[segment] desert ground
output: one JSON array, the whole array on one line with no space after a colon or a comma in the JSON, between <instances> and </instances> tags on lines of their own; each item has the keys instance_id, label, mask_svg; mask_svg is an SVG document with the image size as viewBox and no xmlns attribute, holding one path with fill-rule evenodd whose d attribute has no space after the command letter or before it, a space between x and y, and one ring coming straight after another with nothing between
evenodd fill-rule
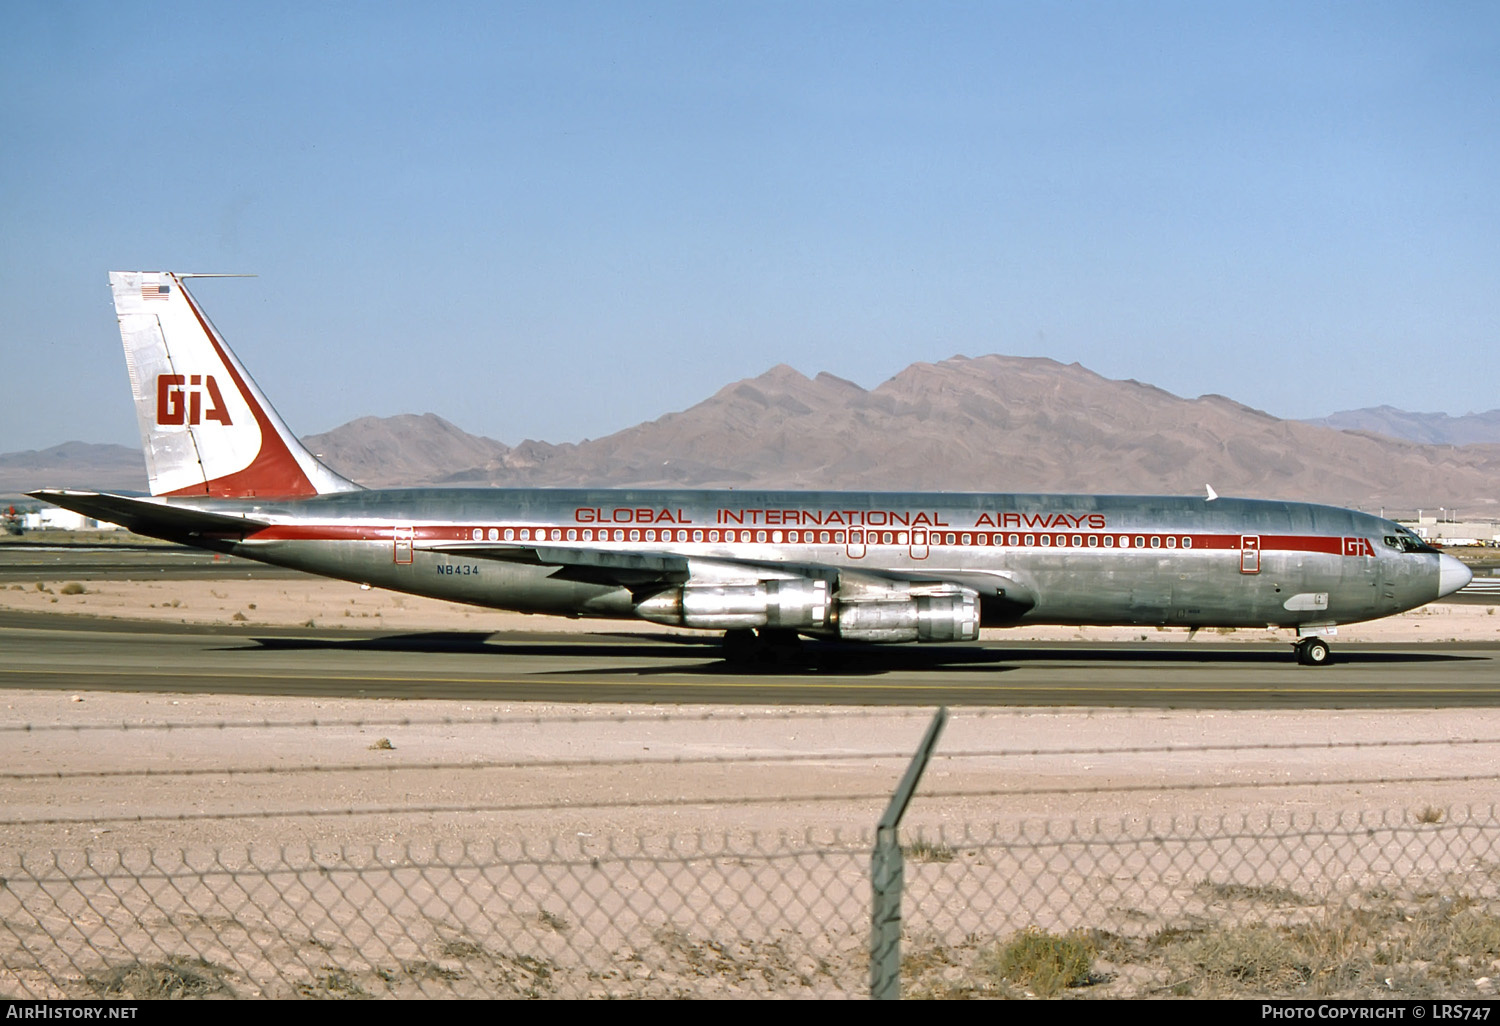
<instances>
[{"instance_id":1,"label":"desert ground","mask_svg":"<svg viewBox=\"0 0 1500 1026\"><path fill-rule=\"evenodd\" d=\"M349 860L480 844L528 853L613 853L659 843L683 851L780 852L786 844L848 852L846 971L839 992L859 992L864 861L875 823L932 713L930 708L808 708L380 700L15 689L0 694L6 755L0 781L0 862L15 880L35 866L193 863L199 858L295 858L298 852L341 852ZM1192 862L1185 878L1171 868L1149 894L1115 874L1142 924L1165 930L1198 907L1205 879L1224 874L1277 885L1246 891L1256 901L1279 892L1283 873L1308 871L1285 886L1317 890L1326 878L1301 863L1300 841L1343 835L1346 823L1478 822L1484 832L1495 822L1493 764L1500 741L1500 710L1225 710L956 708L905 822L905 839L924 838L977 868L1040 822L1088 836L1284 836L1250 862ZM46 576L0 586L0 609L154 624L213 624L233 633L263 627L413 631L664 631L663 627L497 613L320 579L88 580ZM650 975L637 982L609 976L632 964L618 951L599 956L613 968L551 992L514 966L473 993L681 996L733 992L734 971L677 965L684 953L710 950L694 925L685 941L650 932L631 942ZM1491 605L1443 604L1340 631L1338 643L1500 642L1500 616ZM227 954L235 992L348 996L345 986L381 992L384 969L329 970L316 936L290 976ZM1186 631L1131 628L1026 628L999 636L1038 641L1181 643ZM1025 913L1060 930L1077 918L1068 887L1014 883ZM1134 970L1121 961L1097 996L1155 995L1176 978L1169 969ZM1487 968L1463 964L1457 976L1422 980L1427 993L1491 994ZM940 952L938 994L983 954L977 943L921 949ZM430 963L465 987L499 941L487 938L471 958ZM72 967L27 974L23 994L70 994ZM1201 641L1286 641L1272 631L1199 632ZM577 924L581 912L562 904L526 922ZM103 945L73 962L129 960L135 950ZM1120 902L1097 894L1082 921L1093 923ZM334 966L363 965L367 954L345 952L339 939ZM217 950L221 933L198 928L197 951ZM418 938L450 955L469 944ZM769 993L801 993L778 977ZM1226 883L1206 901L1242 893ZM36 943L43 964L60 957Z\"/></svg>"},{"instance_id":2,"label":"desert ground","mask_svg":"<svg viewBox=\"0 0 1500 1026\"><path fill-rule=\"evenodd\" d=\"M641 621L601 621L509 613L367 588L360 585L318 578L283 580L246 579L134 581L76 581L39 571L37 580L0 586L0 609L149 621L220 625L233 629L267 626L408 630L669 632L673 629ZM1391 618L1339 627L1337 642L1500 641L1500 598L1495 605L1434 603ZM1189 635L1185 629L1038 626L985 631L984 637L1024 641L1184 641ZM1197 640L1264 642L1289 639L1289 632L1245 629L1200 630Z\"/></svg>"}]
</instances>

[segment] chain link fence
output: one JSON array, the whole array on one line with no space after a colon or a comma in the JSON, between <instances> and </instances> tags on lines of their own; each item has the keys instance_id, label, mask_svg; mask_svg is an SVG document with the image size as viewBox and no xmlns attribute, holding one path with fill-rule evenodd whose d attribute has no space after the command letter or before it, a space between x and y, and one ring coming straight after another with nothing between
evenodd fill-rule
<instances>
[{"instance_id":1,"label":"chain link fence","mask_svg":"<svg viewBox=\"0 0 1500 1026\"><path fill-rule=\"evenodd\" d=\"M1491 784L1487 757L1500 737L1428 737L1093 745L1073 741L1025 750L985 747L989 722L970 713L968 744L949 747L939 787L917 783L924 754L933 754L944 713L933 720L915 758L875 742L877 716L771 712L732 719L733 732L704 751L695 717L667 714L477 720L479 730L554 732L572 728L585 754L558 759L517 751L500 758L433 758L463 721L400 722L412 739L407 761L377 762L396 750L357 735L373 722L18 724L3 729L16 739L47 737L0 775L0 997L52 999L202 997L983 997L1070 996L1494 997L1500 973L1500 819L1494 806L1430 805L1399 811L1290 811L1278 794L1328 809L1367 788ZM671 830L672 817L760 809L775 798L824 823L869 808L869 831ZM624 808L664 827L629 833L507 827L535 814L537 772L559 777L568 822L586 823ZM1219 809L1204 815L1033 816L1026 811L1066 790L1074 801L1137 809L1163 797ZM234 759L194 740L235 730L289 756L274 762L257 748ZM270 838L329 827L333 816L347 841L229 844L223 836ZM370 760L305 762L326 748L352 754L354 736ZM1227 758L1241 770L1229 784L1201 770ZM625 778L659 782L653 795L615 790ZM130 831L128 840L101 847L104 822ZM914 788L922 827L899 826ZM894 795L869 794L866 783L892 784L912 761ZM22 839L75 837L89 829L94 845ZM916 715L896 713L898 729L909 738ZM170 747L149 740L168 728L178 734ZM59 750L55 738L99 737ZM613 752L600 739L618 725ZM775 772L753 788L748 773Z\"/></svg>"},{"instance_id":2,"label":"chain link fence","mask_svg":"<svg viewBox=\"0 0 1500 1026\"><path fill-rule=\"evenodd\" d=\"M809 836L679 836L528 844L488 841L193 851L80 851L9 857L0 873L0 993L12 998L246 997L863 997L871 991L871 837ZM1297 996L1494 995L1486 980L1500 974L1500 819L1493 808L1324 817L1281 815L1144 822L1047 821L906 838L900 983L903 996Z\"/></svg>"}]
</instances>

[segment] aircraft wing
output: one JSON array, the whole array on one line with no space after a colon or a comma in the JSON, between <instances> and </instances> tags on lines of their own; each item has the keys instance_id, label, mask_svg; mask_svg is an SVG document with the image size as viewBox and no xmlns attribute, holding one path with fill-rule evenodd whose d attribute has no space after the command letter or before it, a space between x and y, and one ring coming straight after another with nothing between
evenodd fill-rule
<instances>
[{"instance_id":1,"label":"aircraft wing","mask_svg":"<svg viewBox=\"0 0 1500 1026\"><path fill-rule=\"evenodd\" d=\"M994 605L1019 611L1033 607L1037 600L1032 586L1014 575L976 570L941 570L934 572L859 569L820 563L724 559L720 557L690 557L664 552L640 552L541 544L478 542L451 542L427 547L428 551L502 561L561 567L558 576L595 583L615 584L635 590L654 586L673 586L688 583L727 584L796 579L823 580L847 593L900 591L906 593L945 592L957 587L970 589Z\"/></svg>"},{"instance_id":2,"label":"aircraft wing","mask_svg":"<svg viewBox=\"0 0 1500 1026\"><path fill-rule=\"evenodd\" d=\"M426 546L425 550L453 555L529 564L562 567L558 576L595 583L609 583L631 588L654 584L669 585L684 583L691 577L688 558L670 553L632 552L605 549L484 542L458 542Z\"/></svg>"},{"instance_id":3,"label":"aircraft wing","mask_svg":"<svg viewBox=\"0 0 1500 1026\"><path fill-rule=\"evenodd\" d=\"M184 540L211 535L243 535L270 525L267 521L245 516L202 511L169 504L157 499L78 490L48 489L27 493L32 497L95 519L117 524L139 534L175 540Z\"/></svg>"}]
</instances>

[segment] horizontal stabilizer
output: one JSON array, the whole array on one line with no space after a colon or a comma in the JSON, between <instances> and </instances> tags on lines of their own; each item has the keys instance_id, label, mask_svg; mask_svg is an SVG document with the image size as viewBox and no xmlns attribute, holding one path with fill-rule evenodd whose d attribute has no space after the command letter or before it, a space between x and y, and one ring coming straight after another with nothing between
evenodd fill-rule
<instances>
[{"instance_id":1,"label":"horizontal stabilizer","mask_svg":"<svg viewBox=\"0 0 1500 1026\"><path fill-rule=\"evenodd\" d=\"M208 535L244 535L268 526L267 522L245 516L202 511L168 504L156 499L87 491L63 490L40 490L28 493L32 497L101 521L113 523L139 534L154 537L177 539Z\"/></svg>"}]
</instances>

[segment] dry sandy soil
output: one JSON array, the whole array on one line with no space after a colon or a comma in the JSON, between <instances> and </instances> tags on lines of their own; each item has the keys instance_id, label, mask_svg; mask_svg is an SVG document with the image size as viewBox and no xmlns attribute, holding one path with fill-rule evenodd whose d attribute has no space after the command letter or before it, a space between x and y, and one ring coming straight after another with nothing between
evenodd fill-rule
<instances>
[{"instance_id":1,"label":"dry sandy soil","mask_svg":"<svg viewBox=\"0 0 1500 1026\"><path fill-rule=\"evenodd\" d=\"M40 770L304 766L312 762L350 766L349 773L99 780L82 787L0 782L0 799L16 811L177 808L242 810L248 794L268 809L309 809L336 798L341 807L409 806L478 804L497 810L481 816L424 815L424 830L444 824L460 831L478 820L551 835L648 829L793 828L830 824L863 832L873 824L931 710L800 710L481 703L11 692L4 695L4 722L41 724L335 720L345 727L175 731L168 746L148 730L111 735L58 731L24 734L6 755L9 767ZM1044 794L1003 798L922 800L912 815L936 826L1006 815L1179 812L1311 804L1326 808L1489 801L1489 784L1343 786L1314 789L1174 790L1168 785L1472 774L1475 749L1297 749L1225 755L1223 751L1104 754L1117 749L1265 743L1500 738L1500 710L1290 711L998 710L957 712L940 749L947 753L1096 748L1101 754L938 760L927 783L947 791L1013 792L1041 788ZM498 613L313 578L289 581L90 582L80 594L66 594L62 579L0 589L0 608L254 628L261 625L433 630L650 630L663 627ZM1488 606L1437 604L1396 617L1341 629L1338 642L1500 641L1500 614ZM28 845L74 844L108 830L124 843L163 837L234 842L257 837L259 826L196 820L166 824L59 825L23 831ZM1131 628L1027 628L1003 636L1031 640L1183 642L1186 631ZM410 770L391 777L404 763L500 762L510 768L481 773ZM642 760L640 765L538 771L520 763L604 758ZM327 819L300 819L292 830L296 837L365 831ZM1200 632L1200 642L1287 640L1284 632ZM694 758L765 760L783 754L810 762L677 766L671 760ZM372 753L369 744L388 734L396 749ZM1160 792L1097 789L1164 784ZM609 810L585 807L600 794L609 796ZM408 717L425 726L380 726ZM1477 757L1490 766L1495 752L1482 748Z\"/></svg>"},{"instance_id":2,"label":"dry sandy soil","mask_svg":"<svg viewBox=\"0 0 1500 1026\"><path fill-rule=\"evenodd\" d=\"M321 628L353 628L403 630L544 631L642 631L661 633L671 629L640 621L599 621L507 613L367 588L349 583L310 577L305 580L165 580L158 582L113 581L70 582L67 578L38 578L35 582L0 587L0 609L188 623L215 623L230 627L315 625ZM1500 601L1492 606L1436 603L1394 617L1339 628L1338 642L1500 641ZM987 636L1025 641L1185 641L1187 633L1184 629L1029 627L985 632ZM1199 631L1197 640L1285 641L1291 636L1287 632L1224 629Z\"/></svg>"},{"instance_id":3,"label":"dry sandy soil","mask_svg":"<svg viewBox=\"0 0 1500 1026\"><path fill-rule=\"evenodd\" d=\"M44 966L0 985L0 993L73 994L79 967L134 958L133 928L179 931L216 964L231 965L234 992L328 996L381 991L389 981L369 945L313 924L295 954L274 955L323 898L284 908L268 892L234 921L288 915L264 959L222 949L229 927L213 925L220 898L162 890L149 899L165 920L126 914L144 882L120 884L119 860L177 875L200 859L311 863L275 886L319 886L318 859L366 860L368 881L449 844L480 841L500 880L490 901L507 910L466 940L449 937L448 913L417 931L393 903L389 922L346 893L353 924L412 938L413 952L382 953L383 964L430 967L446 993L628 995L806 993L797 971L778 969L782 940L729 957L707 937L719 916L740 917L728 893L762 886L743 874L801 872L795 860L688 859L705 872L730 865L710 915L678 935L659 924L678 921L676 881L642 880L631 893L652 894L636 932L599 950L594 970L564 969L592 936L610 937L618 918L532 895L541 884L503 852L569 853L629 868L614 855L664 843L673 851L780 852L810 831L823 852L800 889L840 910L788 909L791 931L840 921L837 994L860 991L867 839L932 710L641 706L12 691L0 695L4 773L0 773L0 873L27 886L34 868L16 869L23 852L35 867L103 866L40 913L32 948ZM1025 823L1047 822L1089 837L1250 835L1250 862L1201 861L1210 842L1197 841L1190 862L1152 877L1119 868L1110 849L1085 883L1107 886L1075 909L1079 880L1004 877L1022 916L1145 931L1164 929L1218 901L1284 893L1268 886L1203 894L1203 879L1222 875L1309 892L1328 878L1305 858L1304 842L1328 847L1325 823L1350 840L1348 867L1393 864L1362 840L1369 815L1415 824L1428 808L1490 827L1500 710L1190 711L1115 709L956 709L905 825L956 849L977 880ZM80 593L53 579L0 589L0 608L164 621L417 630L620 630L622 626L500 614L311 578L306 581L89 582ZM1436 605L1397 618L1343 629L1339 641L1500 640L1500 616L1486 606ZM1026 639L1183 641L1183 631L1035 628L1006 635ZM1174 971L1122 969L1100 997L1159 993ZM507 950L519 930L539 953L565 941L545 975ZM933 923L976 896L941 897L944 878L932 878ZM433 876L439 895L474 876L462 867ZM1213 641L1272 638L1266 631L1202 632ZM1427 867L1429 876L1471 856L1455 849ZM955 967L978 958L973 944L947 950ZM545 895L564 895L569 877L547 882ZM778 899L764 891L755 921ZM80 953L62 955L74 928ZM1317 819L1313 833L1284 829Z\"/></svg>"}]
</instances>

